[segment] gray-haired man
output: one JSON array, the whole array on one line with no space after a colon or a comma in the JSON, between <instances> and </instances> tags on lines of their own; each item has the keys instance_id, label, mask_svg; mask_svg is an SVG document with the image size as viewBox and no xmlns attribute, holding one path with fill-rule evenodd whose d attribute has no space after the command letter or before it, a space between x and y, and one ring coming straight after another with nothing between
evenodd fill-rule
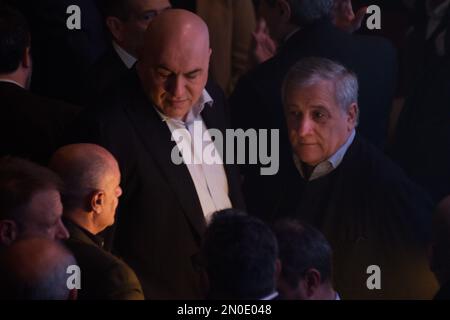
<instances>
[{"instance_id":1,"label":"gray-haired man","mask_svg":"<svg viewBox=\"0 0 450 320\"><path fill-rule=\"evenodd\" d=\"M390 299L431 298L436 284L427 267L425 249L429 235L432 205L423 191L406 177L404 173L378 150L360 136L355 129L358 117L358 82L354 74L342 65L323 58L308 58L299 61L289 72L283 83L283 99L289 137L292 145L296 167L293 172L285 170L282 174L284 185L279 191L277 216L292 215L319 228L329 240L335 255L334 261L336 288L345 299L378 298Z\"/></svg>"}]
</instances>

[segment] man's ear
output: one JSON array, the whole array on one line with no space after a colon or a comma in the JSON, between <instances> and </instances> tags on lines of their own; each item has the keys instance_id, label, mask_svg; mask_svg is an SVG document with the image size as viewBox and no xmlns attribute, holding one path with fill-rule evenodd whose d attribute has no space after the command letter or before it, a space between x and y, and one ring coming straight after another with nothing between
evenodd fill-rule
<instances>
[{"instance_id":1,"label":"man's ear","mask_svg":"<svg viewBox=\"0 0 450 320\"><path fill-rule=\"evenodd\" d=\"M116 17L108 16L106 19L106 24L115 41L119 44L120 46L124 39L123 23L120 19Z\"/></svg>"},{"instance_id":2,"label":"man's ear","mask_svg":"<svg viewBox=\"0 0 450 320\"><path fill-rule=\"evenodd\" d=\"M0 244L4 246L8 246L12 244L17 238L18 234L17 225L13 220L8 220L4 219L6 220L0 220Z\"/></svg>"},{"instance_id":3,"label":"man's ear","mask_svg":"<svg viewBox=\"0 0 450 320\"><path fill-rule=\"evenodd\" d=\"M291 16L292 12L291 7L288 1L286 0L278 0L277 2L277 6L279 10L281 16L281 20L285 23L289 23L291 19Z\"/></svg>"},{"instance_id":4,"label":"man's ear","mask_svg":"<svg viewBox=\"0 0 450 320\"><path fill-rule=\"evenodd\" d=\"M320 272L316 269L312 268L307 270L304 277L305 293L308 299L313 299L317 290L320 286L321 282L322 281Z\"/></svg>"},{"instance_id":5,"label":"man's ear","mask_svg":"<svg viewBox=\"0 0 450 320\"><path fill-rule=\"evenodd\" d=\"M348 118L349 131L356 127L358 120L358 107L357 103L352 103L348 109L348 110L347 114Z\"/></svg>"},{"instance_id":6,"label":"man's ear","mask_svg":"<svg viewBox=\"0 0 450 320\"><path fill-rule=\"evenodd\" d=\"M105 199L105 194L103 190L95 190L91 195L91 200L90 202L91 210L98 214L102 212Z\"/></svg>"},{"instance_id":7,"label":"man's ear","mask_svg":"<svg viewBox=\"0 0 450 320\"><path fill-rule=\"evenodd\" d=\"M24 52L23 55L21 63L23 68L28 69L32 67L32 66L31 47L26 47Z\"/></svg>"}]
</instances>

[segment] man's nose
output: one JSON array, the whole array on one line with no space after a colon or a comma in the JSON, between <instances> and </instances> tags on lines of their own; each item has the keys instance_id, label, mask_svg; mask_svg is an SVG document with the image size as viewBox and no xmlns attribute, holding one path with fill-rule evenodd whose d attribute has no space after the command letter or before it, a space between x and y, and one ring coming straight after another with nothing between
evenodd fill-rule
<instances>
[{"instance_id":1,"label":"man's nose","mask_svg":"<svg viewBox=\"0 0 450 320\"><path fill-rule=\"evenodd\" d=\"M61 220L59 220L56 233L55 235L55 239L60 240L64 240L69 238L69 236L70 236L68 231Z\"/></svg>"},{"instance_id":2,"label":"man's nose","mask_svg":"<svg viewBox=\"0 0 450 320\"><path fill-rule=\"evenodd\" d=\"M304 119L299 120L298 126L297 130L299 137L304 137L310 134L311 134L314 124L312 120L307 118L307 117L302 118Z\"/></svg>"},{"instance_id":3,"label":"man's nose","mask_svg":"<svg viewBox=\"0 0 450 320\"><path fill-rule=\"evenodd\" d=\"M172 97L177 98L183 98L184 96L185 84L183 78L180 76L176 76L170 81L168 90Z\"/></svg>"}]
</instances>

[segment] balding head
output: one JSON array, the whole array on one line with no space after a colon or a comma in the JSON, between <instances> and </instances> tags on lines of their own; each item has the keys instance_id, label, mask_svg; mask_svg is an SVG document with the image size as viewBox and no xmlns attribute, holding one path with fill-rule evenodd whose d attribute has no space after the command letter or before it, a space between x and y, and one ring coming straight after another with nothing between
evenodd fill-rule
<instances>
[{"instance_id":1,"label":"balding head","mask_svg":"<svg viewBox=\"0 0 450 320\"><path fill-rule=\"evenodd\" d=\"M34 300L63 300L68 299L70 295L70 291L67 285L68 274L67 273L67 268L72 265L76 265L76 261L72 254L58 242L43 238L28 238L17 241L0 253L0 299L7 299Z\"/></svg>"},{"instance_id":2,"label":"balding head","mask_svg":"<svg viewBox=\"0 0 450 320\"><path fill-rule=\"evenodd\" d=\"M162 13L151 22L145 36L145 41L143 49L139 55L138 72L146 92L151 100L162 113L170 117L183 120L193 106L199 99L206 84L208 73L209 60L211 52L209 45L209 35L207 25L200 17L188 11L173 9Z\"/></svg>"},{"instance_id":3,"label":"balding head","mask_svg":"<svg viewBox=\"0 0 450 320\"><path fill-rule=\"evenodd\" d=\"M99 210L107 214L108 218L103 220L104 228L112 224L114 220L114 215L118 202L117 198L121 195L120 182L120 172L118 164L113 155L103 147L92 144L71 144L63 147L57 150L50 161L50 168L60 175L64 183L64 189L62 193L62 200L64 208L64 215L72 214L74 211L85 212L89 212Z\"/></svg>"},{"instance_id":4,"label":"balding head","mask_svg":"<svg viewBox=\"0 0 450 320\"><path fill-rule=\"evenodd\" d=\"M450 280L450 196L448 196L437 205L435 213L433 217L433 229L432 236L433 234L431 261L431 268L435 275L441 285Z\"/></svg>"}]
</instances>

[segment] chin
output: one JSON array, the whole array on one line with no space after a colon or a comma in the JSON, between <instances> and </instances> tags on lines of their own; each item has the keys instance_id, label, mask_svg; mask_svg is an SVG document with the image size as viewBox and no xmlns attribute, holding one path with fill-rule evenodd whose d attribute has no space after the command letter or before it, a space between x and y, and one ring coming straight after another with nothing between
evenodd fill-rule
<instances>
[{"instance_id":1,"label":"chin","mask_svg":"<svg viewBox=\"0 0 450 320\"><path fill-rule=\"evenodd\" d=\"M297 155L301 162L309 166L314 166L320 163L322 159L316 156L304 154L298 153Z\"/></svg>"}]
</instances>

